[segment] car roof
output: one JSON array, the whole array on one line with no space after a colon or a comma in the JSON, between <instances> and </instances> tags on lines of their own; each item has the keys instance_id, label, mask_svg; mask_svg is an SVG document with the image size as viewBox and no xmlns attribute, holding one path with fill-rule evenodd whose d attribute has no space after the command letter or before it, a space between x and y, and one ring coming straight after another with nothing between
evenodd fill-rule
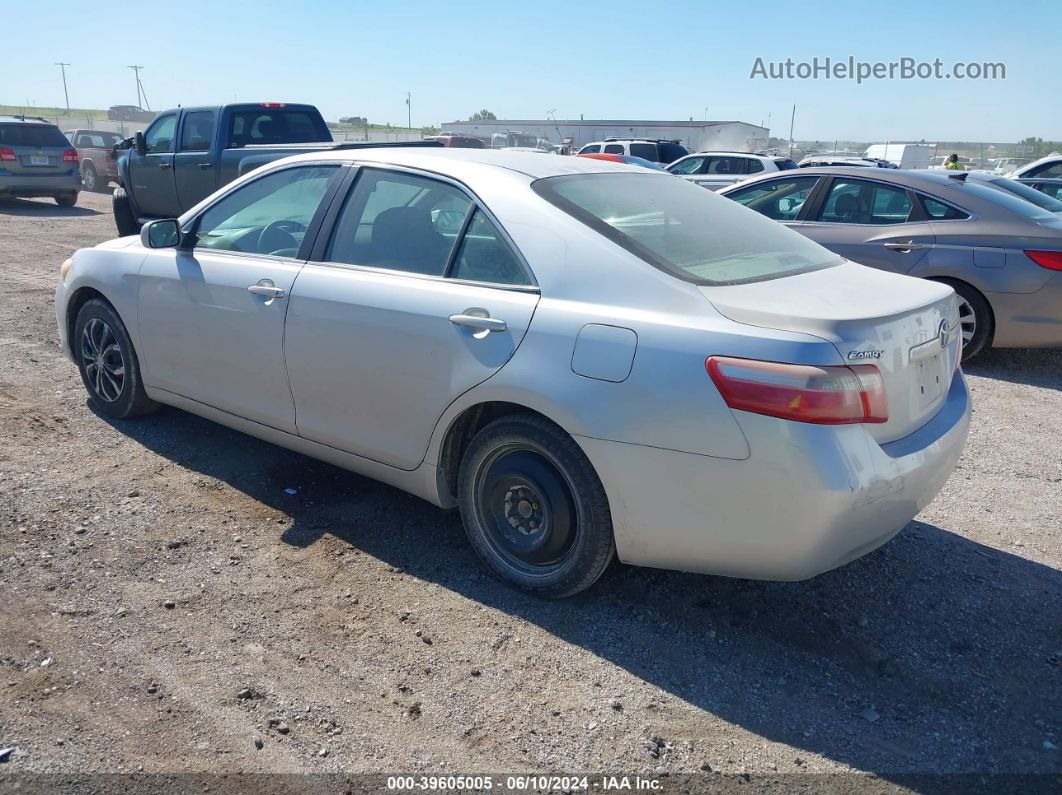
<instances>
[{"instance_id":1,"label":"car roof","mask_svg":"<svg viewBox=\"0 0 1062 795\"><path fill-rule=\"evenodd\" d=\"M953 177L944 172L923 170L911 170L884 168L873 168L854 166L813 166L782 172L788 178L805 175L828 176L847 176L891 182L913 188L954 187L956 181L961 178ZM780 177L778 172L769 172L762 175L757 175L741 182L740 185L747 185L753 182ZM970 172L949 172L953 174L966 174Z\"/></svg>"},{"instance_id":2,"label":"car roof","mask_svg":"<svg viewBox=\"0 0 1062 795\"><path fill-rule=\"evenodd\" d=\"M779 159L786 159L785 156L765 155L755 153L720 150L702 150L690 154L689 156L718 155L748 157L758 157L768 159L776 158Z\"/></svg>"},{"instance_id":3,"label":"car roof","mask_svg":"<svg viewBox=\"0 0 1062 795\"><path fill-rule=\"evenodd\" d=\"M566 157L539 152L527 152L484 149L467 149L436 147L384 147L338 150L326 150L298 155L277 162L336 160L342 162L360 162L399 166L432 171L462 180L467 176L482 175L489 171L506 171L521 174L533 180L546 177L577 174L614 173L618 170L652 175L651 171L643 168L582 157Z\"/></svg>"},{"instance_id":4,"label":"car roof","mask_svg":"<svg viewBox=\"0 0 1062 795\"><path fill-rule=\"evenodd\" d=\"M0 123L21 123L45 126L55 126L53 123L43 118L30 116L12 115L0 115Z\"/></svg>"}]
</instances>

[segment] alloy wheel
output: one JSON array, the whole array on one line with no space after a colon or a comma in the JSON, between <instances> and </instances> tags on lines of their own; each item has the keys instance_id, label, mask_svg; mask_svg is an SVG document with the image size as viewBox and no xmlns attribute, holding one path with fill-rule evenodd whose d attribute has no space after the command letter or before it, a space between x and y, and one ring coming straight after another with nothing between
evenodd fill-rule
<instances>
[{"instance_id":1,"label":"alloy wheel","mask_svg":"<svg viewBox=\"0 0 1062 795\"><path fill-rule=\"evenodd\" d=\"M977 329L977 325L976 314L973 306L963 297L959 294L959 320L964 348L973 339Z\"/></svg>"},{"instance_id":2,"label":"alloy wheel","mask_svg":"<svg viewBox=\"0 0 1062 795\"><path fill-rule=\"evenodd\" d=\"M92 318L84 327L81 340L81 358L87 379L97 397L105 402L112 403L118 400L124 388L126 371L124 357L119 342L112 329L106 322L98 318Z\"/></svg>"}]
</instances>

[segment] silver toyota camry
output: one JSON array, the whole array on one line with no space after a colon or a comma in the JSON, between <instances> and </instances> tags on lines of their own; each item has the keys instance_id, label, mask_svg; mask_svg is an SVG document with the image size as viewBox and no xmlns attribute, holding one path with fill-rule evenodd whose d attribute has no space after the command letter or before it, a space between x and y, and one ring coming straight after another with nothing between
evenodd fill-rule
<instances>
[{"instance_id":1,"label":"silver toyota camry","mask_svg":"<svg viewBox=\"0 0 1062 795\"><path fill-rule=\"evenodd\" d=\"M594 583L615 556L627 563L751 578L790 580L810 577L862 556L892 538L943 486L959 457L968 430L969 400L961 369L958 303L950 286L859 266L745 207L671 175L586 159L474 150L387 149L313 153L275 162L232 183L180 217L148 223L140 234L79 251L64 263L55 301L60 336L98 410L117 419L143 415L165 403L388 483L445 508L459 507L470 542L490 570L516 585L544 596L568 596Z\"/></svg>"}]
</instances>

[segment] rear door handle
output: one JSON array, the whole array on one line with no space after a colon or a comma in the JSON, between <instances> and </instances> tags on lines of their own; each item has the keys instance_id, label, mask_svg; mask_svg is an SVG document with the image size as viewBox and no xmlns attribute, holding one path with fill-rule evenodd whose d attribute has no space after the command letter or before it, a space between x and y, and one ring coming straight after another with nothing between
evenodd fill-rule
<instances>
[{"instance_id":1,"label":"rear door handle","mask_svg":"<svg viewBox=\"0 0 1062 795\"><path fill-rule=\"evenodd\" d=\"M270 299L267 303L277 298L282 298L286 295L286 291L282 288L276 287L272 281L268 279L262 279L257 283L247 287L248 292L254 295L262 296Z\"/></svg>"},{"instance_id":2,"label":"rear door handle","mask_svg":"<svg viewBox=\"0 0 1062 795\"><path fill-rule=\"evenodd\" d=\"M491 317L486 314L470 314L477 310L469 309L464 313L451 315L449 318L450 322L456 325L474 329L478 331L497 332L502 332L507 330L507 325L506 321Z\"/></svg>"},{"instance_id":3,"label":"rear door handle","mask_svg":"<svg viewBox=\"0 0 1062 795\"><path fill-rule=\"evenodd\" d=\"M161 169L168 169L172 167L172 164L166 161L161 161L157 166Z\"/></svg>"},{"instance_id":4,"label":"rear door handle","mask_svg":"<svg viewBox=\"0 0 1062 795\"><path fill-rule=\"evenodd\" d=\"M912 242L905 243L897 242L888 242L883 244L885 248L898 251L902 253L906 253L910 251L922 249L920 248L924 247L920 244Z\"/></svg>"}]
</instances>

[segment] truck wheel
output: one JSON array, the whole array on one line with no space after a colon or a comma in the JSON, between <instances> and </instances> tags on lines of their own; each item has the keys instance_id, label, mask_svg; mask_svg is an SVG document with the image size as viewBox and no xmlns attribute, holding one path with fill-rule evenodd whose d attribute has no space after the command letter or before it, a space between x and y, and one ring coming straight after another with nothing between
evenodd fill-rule
<instances>
[{"instance_id":1,"label":"truck wheel","mask_svg":"<svg viewBox=\"0 0 1062 795\"><path fill-rule=\"evenodd\" d=\"M116 227L120 236L138 235L140 231L140 225L132 210L131 203L124 188L119 187L112 193L112 208Z\"/></svg>"},{"instance_id":2,"label":"truck wheel","mask_svg":"<svg viewBox=\"0 0 1062 795\"><path fill-rule=\"evenodd\" d=\"M54 198L58 206L63 207L74 207L77 201L78 195L75 191L75 193L61 194L56 195Z\"/></svg>"},{"instance_id":3,"label":"truck wheel","mask_svg":"<svg viewBox=\"0 0 1062 795\"><path fill-rule=\"evenodd\" d=\"M90 191L95 192L99 190L99 175L91 162L85 162L82 167L82 178L85 188Z\"/></svg>"}]
</instances>

